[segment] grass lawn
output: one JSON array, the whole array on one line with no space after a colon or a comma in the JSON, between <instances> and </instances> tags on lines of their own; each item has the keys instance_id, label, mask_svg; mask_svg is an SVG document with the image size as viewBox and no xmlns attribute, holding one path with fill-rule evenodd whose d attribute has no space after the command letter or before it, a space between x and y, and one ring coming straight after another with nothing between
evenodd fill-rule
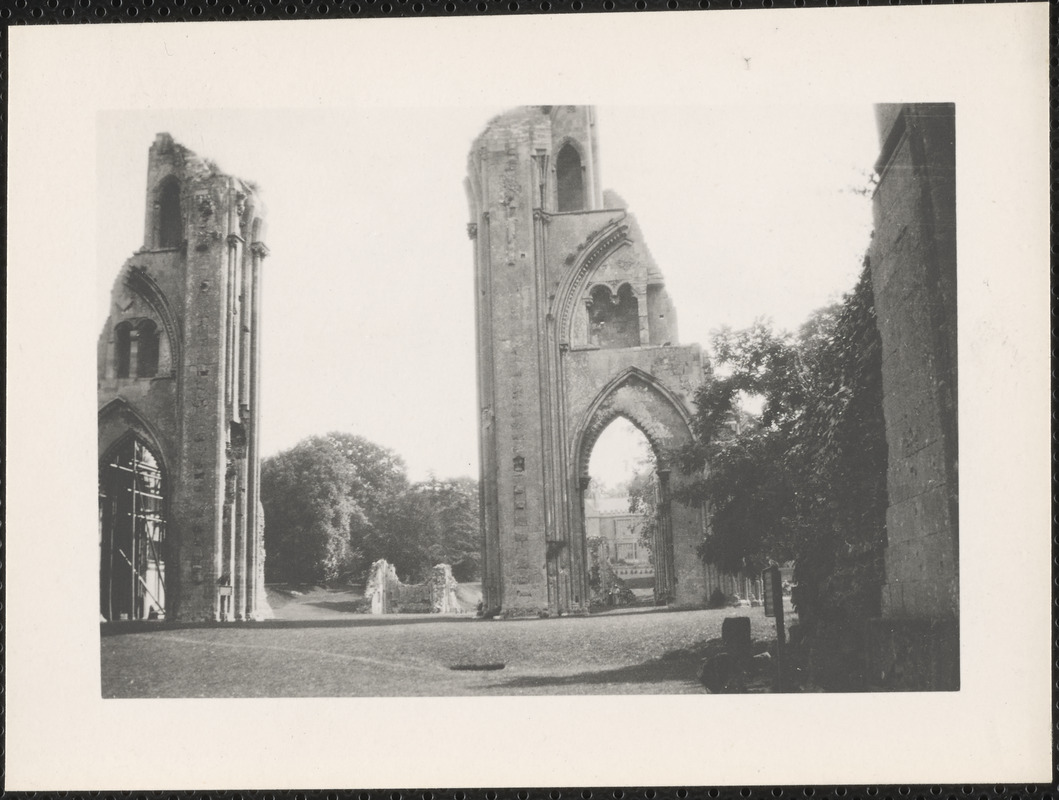
<instances>
[{"instance_id":1,"label":"grass lawn","mask_svg":"<svg viewBox=\"0 0 1059 800\"><path fill-rule=\"evenodd\" d=\"M724 617L750 616L754 639L772 639L775 623L758 608L679 611L651 608L545 620L479 620L472 616L403 615L377 616L355 612L359 599L355 593L314 589L276 602L276 621L230 625L135 625L112 623L101 626L102 693L104 697L288 697L547 694L638 694L702 692L695 676L701 659L700 645L719 636ZM499 665L502 669L478 670L467 667Z\"/></svg>"}]
</instances>

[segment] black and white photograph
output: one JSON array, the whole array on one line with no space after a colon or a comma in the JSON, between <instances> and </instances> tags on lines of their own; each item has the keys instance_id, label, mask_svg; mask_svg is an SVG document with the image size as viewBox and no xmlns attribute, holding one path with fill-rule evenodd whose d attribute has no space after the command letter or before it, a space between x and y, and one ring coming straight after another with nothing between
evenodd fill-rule
<instances>
[{"instance_id":1,"label":"black and white photograph","mask_svg":"<svg viewBox=\"0 0 1059 800\"><path fill-rule=\"evenodd\" d=\"M1029 68L1045 4L1000 7L687 14L559 17L94 26L13 33L10 187L8 616L10 762L18 787L107 786L123 763L129 788L188 786L413 785L666 785L887 780L1023 780L1049 773L1048 279L1046 73ZM932 62L931 31L946 31L956 61L972 74L976 44L992 46L991 85L977 85ZM94 726L114 733L81 745L59 778L23 762L35 741L59 748ZM141 755L166 750L202 767L195 778L143 767ZM937 757L919 720L955 727L967 743ZM68 664L65 695L82 712L65 715L41 664ZM761 727L806 728L772 753ZM1022 688L1002 702L995 688L1013 669ZM831 744L828 759L808 755L818 731ZM896 758L882 765L867 756L885 740ZM1015 730L1019 746L980 755Z\"/></svg>"},{"instance_id":2,"label":"black and white photograph","mask_svg":"<svg viewBox=\"0 0 1059 800\"><path fill-rule=\"evenodd\" d=\"M136 243L124 265L101 261L106 315L99 341L100 599L103 697L139 697L958 690L959 670L955 151L956 107L945 103L867 104L862 107L609 109L590 106L521 106L495 114L441 109L309 114L101 115L101 181L126 177L120 202L106 207L100 249ZM608 174L623 177L646 210L603 185ZM167 120L187 132L136 135ZM224 172L232 158L246 165L254 180ZM336 391L336 375L357 376L350 391ZM143 213L114 214L142 197ZM290 153L292 139L315 145Z\"/></svg>"}]
</instances>

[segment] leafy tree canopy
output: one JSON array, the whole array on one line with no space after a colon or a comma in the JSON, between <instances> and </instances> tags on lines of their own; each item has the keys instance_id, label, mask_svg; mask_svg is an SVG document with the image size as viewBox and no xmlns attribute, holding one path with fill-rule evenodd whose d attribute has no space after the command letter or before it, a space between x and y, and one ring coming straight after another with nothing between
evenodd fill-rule
<instances>
[{"instance_id":1,"label":"leafy tree canopy","mask_svg":"<svg viewBox=\"0 0 1059 800\"><path fill-rule=\"evenodd\" d=\"M629 482L627 489L630 512L644 514L643 520L638 527L639 542L646 547L653 556L655 537L658 527L658 492L659 488L654 454L652 453L643 468L638 470Z\"/></svg>"},{"instance_id":2,"label":"leafy tree canopy","mask_svg":"<svg viewBox=\"0 0 1059 800\"><path fill-rule=\"evenodd\" d=\"M373 561L385 557L404 580L421 581L436 563L450 563L458 580L476 579L480 561L477 482L469 478L435 479L411 485L402 459L395 452L354 434L333 433L309 438L293 448L265 461L262 468L262 499L266 513L267 570L270 579L297 582L316 582L362 578Z\"/></svg>"},{"instance_id":3,"label":"leafy tree canopy","mask_svg":"<svg viewBox=\"0 0 1059 800\"><path fill-rule=\"evenodd\" d=\"M262 463L261 496L265 512L266 568L269 579L293 582L315 582L334 579L347 564L351 555L349 533L351 527L364 524L366 520L363 508L348 490L355 478L354 467L327 437L312 437Z\"/></svg>"},{"instance_id":4,"label":"leafy tree canopy","mask_svg":"<svg viewBox=\"0 0 1059 800\"><path fill-rule=\"evenodd\" d=\"M866 266L856 286L842 301L814 313L796 334L773 330L763 319L743 331L719 330L713 340L717 367L696 393L697 412L693 422L698 441L680 454L684 471L703 476L683 490L681 499L709 507L712 531L699 550L703 558L727 571L757 572L772 562L796 561L797 603L803 620L867 616L878 613L882 550L885 544L886 448L882 411L881 346L875 322L870 274ZM749 395L761 400L761 415L749 415L741 407L739 398Z\"/></svg>"}]
</instances>

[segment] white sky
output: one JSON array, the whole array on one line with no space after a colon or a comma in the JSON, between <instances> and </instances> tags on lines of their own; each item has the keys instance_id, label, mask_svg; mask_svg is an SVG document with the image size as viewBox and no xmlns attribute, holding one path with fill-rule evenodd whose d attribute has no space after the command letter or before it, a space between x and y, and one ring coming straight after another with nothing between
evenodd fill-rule
<instances>
[{"instance_id":1,"label":"white sky","mask_svg":"<svg viewBox=\"0 0 1059 800\"><path fill-rule=\"evenodd\" d=\"M589 464L589 474L596 489L613 488L630 480L635 475L650 467L650 447L646 438L631 422L619 416L607 426L596 441L591 454Z\"/></svg>"},{"instance_id":2,"label":"white sky","mask_svg":"<svg viewBox=\"0 0 1059 800\"><path fill-rule=\"evenodd\" d=\"M477 475L477 447L472 252L465 228L469 214L463 188L467 153L475 137L501 108L419 109L376 107L310 111L150 111L101 113L98 161L100 191L98 320L105 321L111 285L122 263L142 244L147 149L161 130L230 173L259 183L268 212L263 331L262 444L266 456L293 445L304 437L333 430L359 433L403 455L413 477ZM602 187L617 191L636 215L678 310L681 341L708 344L710 332L722 324L743 327L761 315L783 327L796 327L811 311L851 288L870 236L870 201L849 190L864 185L878 150L872 107L599 107ZM609 483L621 480L640 445L634 436L605 436L593 461L594 474Z\"/></svg>"}]
</instances>

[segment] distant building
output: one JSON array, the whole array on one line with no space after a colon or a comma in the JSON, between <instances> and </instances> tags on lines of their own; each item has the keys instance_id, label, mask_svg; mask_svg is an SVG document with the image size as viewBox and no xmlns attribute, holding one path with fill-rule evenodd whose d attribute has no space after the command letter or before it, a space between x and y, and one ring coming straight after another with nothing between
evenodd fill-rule
<instances>
[{"instance_id":1,"label":"distant building","mask_svg":"<svg viewBox=\"0 0 1059 800\"><path fill-rule=\"evenodd\" d=\"M593 495L585 497L585 523L586 539L601 539L602 555L610 562L615 575L621 579L634 578L653 579L655 570L651 558L651 551L642 538L642 530L647 521L647 515L629 510L630 502L628 497L598 497Z\"/></svg>"}]
</instances>

